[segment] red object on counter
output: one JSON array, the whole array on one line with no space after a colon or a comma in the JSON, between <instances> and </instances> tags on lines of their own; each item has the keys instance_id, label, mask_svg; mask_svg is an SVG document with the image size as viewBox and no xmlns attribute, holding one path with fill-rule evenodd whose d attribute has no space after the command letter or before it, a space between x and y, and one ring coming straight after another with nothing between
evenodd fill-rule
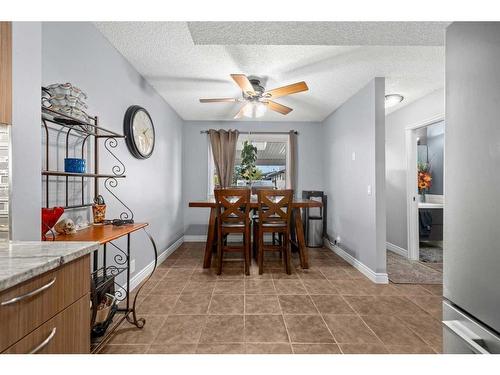
<instances>
[{"instance_id":1,"label":"red object on counter","mask_svg":"<svg viewBox=\"0 0 500 375\"><path fill-rule=\"evenodd\" d=\"M57 222L64 212L64 208L60 207L54 207L52 208L42 208L41 219L41 232L43 241L47 240L46 234Z\"/></svg>"}]
</instances>

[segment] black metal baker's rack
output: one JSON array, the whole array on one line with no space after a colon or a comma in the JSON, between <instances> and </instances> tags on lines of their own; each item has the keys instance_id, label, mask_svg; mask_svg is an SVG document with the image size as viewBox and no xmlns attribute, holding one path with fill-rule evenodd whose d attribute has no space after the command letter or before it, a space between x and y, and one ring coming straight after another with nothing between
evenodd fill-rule
<instances>
[{"instance_id":1,"label":"black metal baker's rack","mask_svg":"<svg viewBox=\"0 0 500 375\"><path fill-rule=\"evenodd\" d=\"M121 219L134 219L133 211L111 190L118 186L118 180L125 178L125 166L113 151L118 145L118 139L124 139L125 136L100 126L98 116L90 117L88 122L54 110L49 107L42 105L42 128L45 134L45 167L42 171L42 181L45 185L45 207L50 207L50 188L52 183L60 183L59 178L63 177L64 189L64 210L90 208L94 202L89 199L99 196L101 180L106 191L120 203L124 209L119 215ZM93 310L91 316L91 326L95 321L98 301L97 296L103 288L113 284L112 290L118 302L118 307L112 312L123 313L119 319L115 319L104 336L92 341L91 352L98 352L105 343L111 334L125 319L139 328L144 327L145 319L136 317L136 301L143 284L139 287L132 302L130 300L130 233L127 237L126 250L122 248L112 241L102 246L102 262L99 266L99 254L100 246L93 254L93 268L90 276ZM51 140L49 130L54 127L64 137L65 157L70 157L70 142L71 136L81 137L81 158L84 160L91 142L93 147L92 172L80 173L63 172L56 169L51 169L50 160ZM99 167L99 152L101 143L115 162L109 174L101 173ZM78 203L70 202L69 185L78 179L81 186L81 196ZM154 267L151 276L157 264L157 249L154 240L146 230L142 228L150 241L154 252ZM113 264L108 264L107 253L110 247L115 251L112 255ZM125 274L125 286L120 284L115 280L121 274ZM86 183L90 179L94 181L86 190ZM93 184L93 194L88 190ZM55 181L50 179L55 176Z\"/></svg>"}]
</instances>

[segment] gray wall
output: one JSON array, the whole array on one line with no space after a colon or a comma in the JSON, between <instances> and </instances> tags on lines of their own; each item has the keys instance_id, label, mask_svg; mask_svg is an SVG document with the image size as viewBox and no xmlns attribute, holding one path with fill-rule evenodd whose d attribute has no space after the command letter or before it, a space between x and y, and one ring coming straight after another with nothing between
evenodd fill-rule
<instances>
[{"instance_id":1,"label":"gray wall","mask_svg":"<svg viewBox=\"0 0 500 375\"><path fill-rule=\"evenodd\" d=\"M190 200L203 200L207 198L208 188L208 139L206 134L200 134L200 131L212 128L219 129L237 129L244 131L288 132L293 129L299 132L297 144L297 185L296 190L300 195L302 190L323 190L323 184L321 142L321 124L312 122L292 122L288 123L282 122L235 122L196 121L192 122L185 122L183 130L183 181L185 215L184 224L186 230L193 225L207 225L209 210L198 208L187 208ZM201 227L201 233L205 233L205 227Z\"/></svg>"},{"instance_id":2,"label":"gray wall","mask_svg":"<svg viewBox=\"0 0 500 375\"><path fill-rule=\"evenodd\" d=\"M500 236L499 225L500 201L498 197L500 182L500 68L500 23L459 22L448 26L446 34L446 129L445 152L445 193L446 201L444 237L444 295L483 323L497 330L500 326L500 291L498 287L499 253Z\"/></svg>"},{"instance_id":3,"label":"gray wall","mask_svg":"<svg viewBox=\"0 0 500 375\"><path fill-rule=\"evenodd\" d=\"M325 177L324 185L329 198L327 235L332 239L341 236L341 247L373 271L379 273L385 272L385 190L384 161L384 98L385 82L384 78L375 78L327 118L323 124L323 170ZM371 194L367 193L370 185Z\"/></svg>"},{"instance_id":4,"label":"gray wall","mask_svg":"<svg viewBox=\"0 0 500 375\"><path fill-rule=\"evenodd\" d=\"M404 249L408 249L407 238L407 213L406 190L406 158L405 129L410 126L422 123L439 115L444 115L444 89L440 89L386 116L386 186L387 208L387 241Z\"/></svg>"},{"instance_id":5,"label":"gray wall","mask_svg":"<svg viewBox=\"0 0 500 375\"><path fill-rule=\"evenodd\" d=\"M11 134L11 153L12 157L11 170L11 194L10 205L11 227L11 239L16 240L40 240L41 215L40 211L41 193L40 175L41 167L41 134L39 125L41 113L40 108L41 62L41 22L14 22L12 27L13 55L13 116Z\"/></svg>"},{"instance_id":6,"label":"gray wall","mask_svg":"<svg viewBox=\"0 0 500 375\"><path fill-rule=\"evenodd\" d=\"M428 194L443 195L444 193L444 137L444 121L427 126L427 141L429 160L431 166L432 182L431 188L429 190Z\"/></svg>"},{"instance_id":7,"label":"gray wall","mask_svg":"<svg viewBox=\"0 0 500 375\"><path fill-rule=\"evenodd\" d=\"M143 160L135 159L129 152L123 140L120 140L116 153L126 166L126 179L120 180L116 193L134 212L136 222L150 222L149 230L157 243L160 252L183 235L182 176L182 121L172 109L130 64L111 45L91 23L44 23L42 27L42 83L46 85L57 82L71 82L84 90L88 95L89 113L98 115L102 126L123 134L123 117L127 108L134 104L142 106L148 110L154 122L156 135L156 143L154 152L150 159ZM131 257L136 259L136 273L153 260L146 234L138 233L132 236L132 247L135 251ZM123 208L103 188L101 182L101 190L108 203L107 218L116 218ZM100 171L110 171L114 164L111 156L101 146ZM40 186L39 163L40 147L35 149L37 164L36 190ZM40 123L38 118L32 123Z\"/></svg>"}]
</instances>

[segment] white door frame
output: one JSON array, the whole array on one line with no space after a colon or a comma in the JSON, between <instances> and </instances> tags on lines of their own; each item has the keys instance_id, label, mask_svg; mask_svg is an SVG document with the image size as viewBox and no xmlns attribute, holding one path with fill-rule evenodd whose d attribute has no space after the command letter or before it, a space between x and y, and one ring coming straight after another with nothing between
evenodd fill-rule
<instances>
[{"instance_id":1,"label":"white door frame","mask_svg":"<svg viewBox=\"0 0 500 375\"><path fill-rule=\"evenodd\" d=\"M419 234L418 211L418 194L417 177L417 151L416 130L444 120L444 114L439 115L422 122L406 127L405 131L406 149L406 162L407 172L406 177L407 213L407 232L408 254L408 258L412 260L419 260Z\"/></svg>"}]
</instances>

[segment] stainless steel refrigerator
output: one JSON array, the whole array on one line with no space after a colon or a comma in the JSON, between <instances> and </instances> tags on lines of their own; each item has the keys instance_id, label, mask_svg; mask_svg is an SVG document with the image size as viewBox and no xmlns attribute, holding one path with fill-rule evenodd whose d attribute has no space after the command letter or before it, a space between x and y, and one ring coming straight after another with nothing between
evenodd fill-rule
<instances>
[{"instance_id":1,"label":"stainless steel refrigerator","mask_svg":"<svg viewBox=\"0 0 500 375\"><path fill-rule=\"evenodd\" d=\"M454 23L446 30L446 84L445 179L444 266L443 353L500 353L500 64L500 23L471 23Z\"/></svg>"}]
</instances>

